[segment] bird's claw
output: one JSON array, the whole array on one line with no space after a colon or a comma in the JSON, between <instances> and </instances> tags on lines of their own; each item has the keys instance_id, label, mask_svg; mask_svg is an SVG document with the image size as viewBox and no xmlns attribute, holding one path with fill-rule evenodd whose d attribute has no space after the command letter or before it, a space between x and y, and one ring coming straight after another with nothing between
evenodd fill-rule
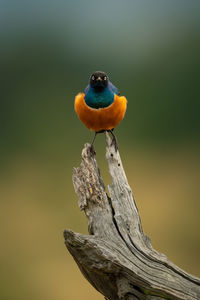
<instances>
[{"instance_id":1,"label":"bird's claw","mask_svg":"<svg viewBox=\"0 0 200 300\"><path fill-rule=\"evenodd\" d=\"M115 148L115 152L119 151L118 150L118 147L116 138L113 137L111 144L111 146L114 146Z\"/></svg>"},{"instance_id":2,"label":"bird's claw","mask_svg":"<svg viewBox=\"0 0 200 300\"><path fill-rule=\"evenodd\" d=\"M92 146L91 144L90 148L90 152L91 156L95 156L96 154L93 144Z\"/></svg>"}]
</instances>

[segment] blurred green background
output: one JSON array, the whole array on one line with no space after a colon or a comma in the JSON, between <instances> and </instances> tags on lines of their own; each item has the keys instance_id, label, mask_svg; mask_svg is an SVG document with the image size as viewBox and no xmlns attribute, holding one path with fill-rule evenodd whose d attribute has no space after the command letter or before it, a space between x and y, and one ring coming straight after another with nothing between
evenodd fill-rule
<instances>
[{"instance_id":1,"label":"blurred green background","mask_svg":"<svg viewBox=\"0 0 200 300\"><path fill-rule=\"evenodd\" d=\"M0 216L1 238L0 263L1 267L0 290L0 300L25 300L104 299L101 295L93 289L80 273L74 261L65 248L62 234L65 227L87 234L87 224L85 216L79 210L71 179L73 166L79 166L81 150L85 142L90 142L93 136L80 122L74 113L73 104L75 95L84 89L92 72L98 70L107 72L111 80L128 99L128 109L125 119L116 130L122 160L140 212L145 233L151 238L153 247L167 255L173 262L194 275L200 276L199 261L200 246L199 237L200 220L199 215L200 141L199 137L200 129L200 81L200 1L159 1L153 0L67 1L19 1L0 1L0 41L1 92L0 103L1 107L0 170L0 195L1 203ZM106 185L110 182L105 161L105 145L104 136L100 135L96 141L97 158Z\"/></svg>"}]
</instances>

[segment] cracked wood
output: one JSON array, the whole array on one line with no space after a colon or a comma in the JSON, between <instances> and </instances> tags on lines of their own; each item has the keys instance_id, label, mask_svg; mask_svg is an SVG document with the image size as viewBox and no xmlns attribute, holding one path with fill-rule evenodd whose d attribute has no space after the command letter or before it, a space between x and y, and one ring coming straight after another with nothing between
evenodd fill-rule
<instances>
[{"instance_id":1,"label":"cracked wood","mask_svg":"<svg viewBox=\"0 0 200 300\"><path fill-rule=\"evenodd\" d=\"M158 252L152 248L150 240L143 232L140 218L136 204L130 187L127 180L119 154L111 144L111 140L107 132L106 135L106 156L112 181L112 184L108 186L110 198L106 193L104 184L94 155L91 155L90 149L90 145L86 144L82 152L82 159L80 167L74 169L73 178L74 187L79 199L79 208L84 211L88 220L88 230L90 235L84 235L67 230L64 231L65 244L79 267L82 273L93 286L109 300L128 299L151 299L195 300L200 299L200 279L187 273L169 261L165 255Z\"/></svg>"}]
</instances>

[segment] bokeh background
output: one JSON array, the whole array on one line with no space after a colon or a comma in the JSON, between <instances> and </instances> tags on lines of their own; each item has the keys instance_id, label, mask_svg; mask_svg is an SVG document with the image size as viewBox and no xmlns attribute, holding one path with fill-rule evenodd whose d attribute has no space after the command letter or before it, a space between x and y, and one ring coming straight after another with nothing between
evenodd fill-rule
<instances>
[{"instance_id":1,"label":"bokeh background","mask_svg":"<svg viewBox=\"0 0 200 300\"><path fill-rule=\"evenodd\" d=\"M85 216L79 210L71 179L73 166L79 166L81 150L85 142L90 142L93 136L76 117L73 107L74 96L85 88L90 74L96 70L102 70L108 73L112 81L128 99L128 109L125 119L116 130L122 160L140 212L145 233L150 237L154 248L164 253L177 265L196 276L200 276L199 259L200 248L199 235L200 218L199 188L200 168L200 120L199 116L200 104L200 2L180 0L157 1L153 0L67 1L32 1L0 1L0 67L1 71L0 122L0 198L1 202L0 215L1 246L0 251L1 276L0 281L0 300L32 300L103 299L102 295L93 289L80 273L75 263L64 246L63 229L69 228L82 233L87 233L87 224ZM105 145L104 136L100 135L96 141L97 158L106 185L110 182L105 159Z\"/></svg>"}]
</instances>

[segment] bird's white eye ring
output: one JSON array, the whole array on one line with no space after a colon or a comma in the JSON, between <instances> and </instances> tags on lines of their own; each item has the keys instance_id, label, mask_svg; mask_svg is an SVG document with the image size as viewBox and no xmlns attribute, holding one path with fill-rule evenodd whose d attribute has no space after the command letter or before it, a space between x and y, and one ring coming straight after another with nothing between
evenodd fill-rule
<instances>
[{"instance_id":1,"label":"bird's white eye ring","mask_svg":"<svg viewBox=\"0 0 200 300\"><path fill-rule=\"evenodd\" d=\"M108 80L107 79L106 75L104 78L104 81Z\"/></svg>"},{"instance_id":2,"label":"bird's white eye ring","mask_svg":"<svg viewBox=\"0 0 200 300\"><path fill-rule=\"evenodd\" d=\"M91 79L94 81L95 80L95 76L93 75Z\"/></svg>"}]
</instances>

